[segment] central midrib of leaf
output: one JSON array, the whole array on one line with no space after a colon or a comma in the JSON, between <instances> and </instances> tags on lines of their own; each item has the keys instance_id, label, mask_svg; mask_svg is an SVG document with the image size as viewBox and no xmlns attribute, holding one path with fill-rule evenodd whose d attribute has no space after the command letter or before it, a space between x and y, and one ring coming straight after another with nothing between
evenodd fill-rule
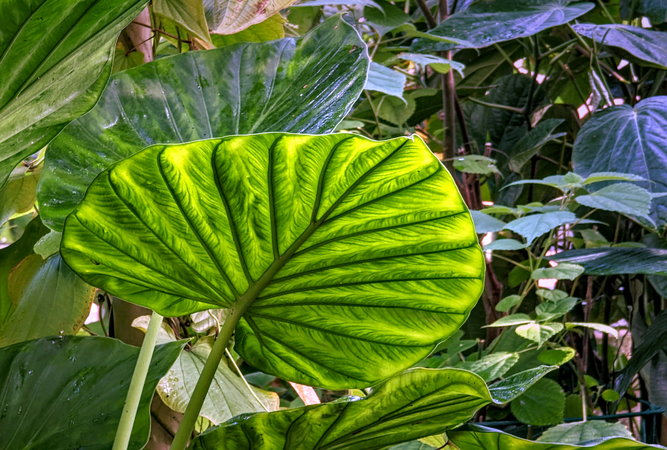
<instances>
[{"instance_id":1,"label":"central midrib of leaf","mask_svg":"<svg viewBox=\"0 0 667 450\"><path fill-rule=\"evenodd\" d=\"M318 182L317 192L313 207L311 223L288 248L283 254L279 255L257 281L249 280L250 286L242 295L238 297L231 309L237 310L233 316L239 319L249 308L262 291L267 287L280 270L318 228L325 223L330 215L355 188L360 184L376 169L382 165L404 147L409 140L405 140L379 162L370 168L353 182L327 210L319 219L316 218L323 192L326 173L330 162L338 149L343 144L354 137L351 136L338 142L332 149L323 165ZM274 141L269 150L268 176L269 180L268 186L270 187L269 204L272 243L274 254L278 254L277 228L275 218L275 207L273 199L273 185L272 181L273 165L273 154L275 146L283 138L279 137ZM213 165L216 185L224 202L225 196L219 181L216 159L218 147L213 151ZM232 226L235 243L241 258L241 253L235 226Z\"/></svg>"}]
</instances>

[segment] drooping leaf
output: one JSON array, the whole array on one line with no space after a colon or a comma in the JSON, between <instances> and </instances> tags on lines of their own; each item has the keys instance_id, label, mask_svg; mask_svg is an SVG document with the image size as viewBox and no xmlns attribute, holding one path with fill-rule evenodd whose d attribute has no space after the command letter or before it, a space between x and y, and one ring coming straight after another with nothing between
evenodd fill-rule
<instances>
[{"instance_id":1,"label":"drooping leaf","mask_svg":"<svg viewBox=\"0 0 667 450\"><path fill-rule=\"evenodd\" d=\"M579 327L587 328L598 331L604 333L609 334L615 338L618 338L618 331L614 328L608 325L592 322L568 322L565 324L568 329Z\"/></svg>"},{"instance_id":2,"label":"drooping leaf","mask_svg":"<svg viewBox=\"0 0 667 450\"><path fill-rule=\"evenodd\" d=\"M401 138L379 142L348 134L314 136L275 134L232 137L170 146L153 146L118 164L95 180L85 199L68 218L60 250L69 265L88 282L129 301L151 307L165 316L177 316L211 308L242 307L246 312L236 331L236 349L248 362L259 369L302 384L335 388L365 387L425 358L437 343L454 333L465 320L483 288L484 261L469 214L448 172L420 139Z\"/></svg>"},{"instance_id":3,"label":"drooping leaf","mask_svg":"<svg viewBox=\"0 0 667 450\"><path fill-rule=\"evenodd\" d=\"M490 428L474 425L447 432L448 439L461 449L470 450L570 450L582 449L613 450L645 450L663 448L625 438L609 437L591 441L581 445L566 444L551 442L538 442L524 439Z\"/></svg>"},{"instance_id":4,"label":"drooping leaf","mask_svg":"<svg viewBox=\"0 0 667 450\"><path fill-rule=\"evenodd\" d=\"M651 193L644 188L628 183L614 183L586 195L580 195L575 198L576 202L587 207L626 214L632 216L642 217L651 220L649 214L652 198Z\"/></svg>"},{"instance_id":5,"label":"drooping leaf","mask_svg":"<svg viewBox=\"0 0 667 450\"><path fill-rule=\"evenodd\" d=\"M468 46L440 43L422 39L413 44L414 49L420 51L433 51L448 50L456 48L482 48L496 43L533 35L552 27L564 24L584 14L593 8L595 4L586 2L572 3L561 0L497 0L491 1L474 2L467 10L452 15L428 33L437 36L457 39L469 42Z\"/></svg>"},{"instance_id":6,"label":"drooping leaf","mask_svg":"<svg viewBox=\"0 0 667 450\"><path fill-rule=\"evenodd\" d=\"M6 318L0 321L0 347L36 338L54 335L73 334L80 328L89 312L95 289L84 282L64 263L59 255L55 255L45 260L39 255L33 254L24 259L13 269L8 278L8 287L11 306Z\"/></svg>"},{"instance_id":7,"label":"drooping leaf","mask_svg":"<svg viewBox=\"0 0 667 450\"><path fill-rule=\"evenodd\" d=\"M85 112L95 104L108 79L117 36L145 5L148 0L120 0L111 2L102 0L77 0L64 2L57 0L30 0L18 2L1 0L0 10L4 11L0 19L0 87L0 187L4 184L12 169L22 160L46 145L65 125Z\"/></svg>"},{"instance_id":8,"label":"drooping leaf","mask_svg":"<svg viewBox=\"0 0 667 450\"><path fill-rule=\"evenodd\" d=\"M45 448L111 448L138 354L140 349L110 338L69 336L38 339L13 345L0 349L0 389L3 393L0 414L0 449ZM149 408L156 384L176 359L182 347L181 341L156 347L141 398L130 441L130 448L142 448L148 439L150 424Z\"/></svg>"},{"instance_id":9,"label":"drooping leaf","mask_svg":"<svg viewBox=\"0 0 667 450\"><path fill-rule=\"evenodd\" d=\"M667 275L667 250L654 248L622 247L603 247L605 248L582 249L566 251L547 257L551 260L561 263L572 263L583 267L585 272L590 275L604 275L627 274Z\"/></svg>"},{"instance_id":10,"label":"drooping leaf","mask_svg":"<svg viewBox=\"0 0 667 450\"><path fill-rule=\"evenodd\" d=\"M503 230L506 224L506 223L492 216L481 211L471 210L470 212L474 221L475 226L477 234L483 234L493 232L497 232Z\"/></svg>"},{"instance_id":11,"label":"drooping leaf","mask_svg":"<svg viewBox=\"0 0 667 450\"><path fill-rule=\"evenodd\" d=\"M193 449L235 449L313 448L380 449L390 445L436 434L455 427L470 419L479 408L494 401L482 379L470 372L454 369L411 369L387 380L375 388L369 396L363 399L353 398L341 401L275 412L243 415L205 433L195 439Z\"/></svg>"},{"instance_id":12,"label":"drooping leaf","mask_svg":"<svg viewBox=\"0 0 667 450\"><path fill-rule=\"evenodd\" d=\"M667 163L667 135L661 131L667 128L667 96L659 96L642 100L633 107L629 105L614 106L595 113L584 125L578 134L573 149L573 163L577 173L586 177L594 172L615 171L629 173L649 180L638 184L654 194L667 192L667 172L663 169ZM667 223L667 197L653 198L651 216L659 227Z\"/></svg>"},{"instance_id":13,"label":"drooping leaf","mask_svg":"<svg viewBox=\"0 0 667 450\"><path fill-rule=\"evenodd\" d=\"M535 280L544 279L552 279L563 280L561 279L573 280L586 271L583 266L566 262L560 262L557 266L553 267L539 268L534 270L531 274L531 278Z\"/></svg>"},{"instance_id":14,"label":"drooping leaf","mask_svg":"<svg viewBox=\"0 0 667 450\"><path fill-rule=\"evenodd\" d=\"M559 423L563 420L563 414L565 403L565 395L561 387L555 381L548 379L540 379L510 404L511 410L515 417L522 422L531 425L551 425Z\"/></svg>"},{"instance_id":15,"label":"drooping leaf","mask_svg":"<svg viewBox=\"0 0 667 450\"><path fill-rule=\"evenodd\" d=\"M566 211L556 211L539 214L533 214L513 220L505 225L505 228L515 232L524 237L529 245L536 239L557 227L566 224L574 222L578 219L572 212Z\"/></svg>"},{"instance_id":16,"label":"drooping leaf","mask_svg":"<svg viewBox=\"0 0 667 450\"><path fill-rule=\"evenodd\" d=\"M298 0L203 0L206 17L209 27L213 33L222 34L232 34L237 33L251 26L262 22L276 14L281 10L294 4Z\"/></svg>"},{"instance_id":17,"label":"drooping leaf","mask_svg":"<svg viewBox=\"0 0 667 450\"><path fill-rule=\"evenodd\" d=\"M362 91L368 65L365 47L355 30L338 18L333 18L300 39L290 38L269 43L249 44L207 51L191 52L159 60L116 75L112 79L100 101L92 111L66 128L50 146L40 183L38 197L42 219L50 228L60 231L65 218L81 200L90 182L104 169L154 143L176 143L236 134L247 134L268 131L319 133L332 131L346 114Z\"/></svg>"},{"instance_id":18,"label":"drooping leaf","mask_svg":"<svg viewBox=\"0 0 667 450\"><path fill-rule=\"evenodd\" d=\"M610 423L599 420L588 421L560 424L546 430L537 440L541 442L547 442L571 444L585 444L591 441L598 441L605 438L618 437L632 439L632 435L622 423Z\"/></svg>"},{"instance_id":19,"label":"drooping leaf","mask_svg":"<svg viewBox=\"0 0 667 450\"><path fill-rule=\"evenodd\" d=\"M405 75L380 64L372 62L368 72L368 78L363 89L381 92L398 98L403 99L403 94L404 86L407 80Z\"/></svg>"},{"instance_id":20,"label":"drooping leaf","mask_svg":"<svg viewBox=\"0 0 667 450\"><path fill-rule=\"evenodd\" d=\"M628 25L618 24L576 24L572 26L576 32L592 39L600 44L619 48L627 52L638 59L657 65L664 69L667 69L667 46L664 45L667 40L667 32L656 31Z\"/></svg>"},{"instance_id":21,"label":"drooping leaf","mask_svg":"<svg viewBox=\"0 0 667 450\"><path fill-rule=\"evenodd\" d=\"M279 13L262 22L251 26L237 33L227 35L211 34L211 40L216 47L222 47L240 43L257 42L265 42L285 38L285 33L284 28L285 20Z\"/></svg>"},{"instance_id":22,"label":"drooping leaf","mask_svg":"<svg viewBox=\"0 0 667 450\"><path fill-rule=\"evenodd\" d=\"M277 410L279 406L279 399L276 393L263 390L249 385L237 374L233 372L223 359L218 367L199 414L209 420L215 425L219 424L237 415L245 413ZM169 370L160 380L157 386L157 392L164 403L171 409L177 412L184 413L192 395L193 390L211 350L211 343L209 338L201 338L190 348L184 350ZM177 341L171 328L164 324L158 332L157 343L162 344ZM141 316L133 321L132 326L146 331L148 327L149 316Z\"/></svg>"},{"instance_id":23,"label":"drooping leaf","mask_svg":"<svg viewBox=\"0 0 667 450\"><path fill-rule=\"evenodd\" d=\"M532 319L527 314L519 313L511 314L507 316L502 317L491 324L487 327L501 327L518 325L522 324L531 323Z\"/></svg>"}]
</instances>

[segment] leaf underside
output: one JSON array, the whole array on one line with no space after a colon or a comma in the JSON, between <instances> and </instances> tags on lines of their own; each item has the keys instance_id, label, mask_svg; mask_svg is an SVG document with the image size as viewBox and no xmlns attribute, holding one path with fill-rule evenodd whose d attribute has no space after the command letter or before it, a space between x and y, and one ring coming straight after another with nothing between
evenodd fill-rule
<instances>
[{"instance_id":1,"label":"leaf underside","mask_svg":"<svg viewBox=\"0 0 667 450\"><path fill-rule=\"evenodd\" d=\"M61 250L66 262L88 282L120 297L151 308L169 317L211 308L241 308L246 312L235 332L237 352L257 368L303 384L333 388L364 387L387 377L426 357L436 343L453 334L465 320L483 288L484 261L469 214L449 174L420 139L401 138L379 142L348 134L313 136L269 133L149 148L115 166L94 180L83 202L67 220Z\"/></svg>"}]
</instances>

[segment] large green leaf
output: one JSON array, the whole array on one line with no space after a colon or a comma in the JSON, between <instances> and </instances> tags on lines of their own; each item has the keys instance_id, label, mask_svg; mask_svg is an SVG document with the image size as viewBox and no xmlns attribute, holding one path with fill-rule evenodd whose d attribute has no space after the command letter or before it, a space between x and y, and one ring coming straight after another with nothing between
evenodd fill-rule
<instances>
[{"instance_id":1,"label":"large green leaf","mask_svg":"<svg viewBox=\"0 0 667 450\"><path fill-rule=\"evenodd\" d=\"M421 360L440 342L460 328L483 288L484 261L469 214L448 172L419 138L401 138L380 142L348 134L312 136L271 133L149 148L115 166L94 180L80 206L68 217L60 250L69 265L90 283L127 300L147 306L169 317L217 307L236 307L246 312L237 329L236 344L239 353L257 368L303 384L338 388L365 387Z\"/></svg>"},{"instance_id":2,"label":"large green leaf","mask_svg":"<svg viewBox=\"0 0 667 450\"><path fill-rule=\"evenodd\" d=\"M19 342L40 337L62 334L73 334L80 328L88 314L95 289L84 282L66 266L59 255L54 255L45 260L40 255L32 254L24 259L13 269L8 278L9 298L11 305L6 318L0 321L0 347Z\"/></svg>"},{"instance_id":3,"label":"large green leaf","mask_svg":"<svg viewBox=\"0 0 667 450\"><path fill-rule=\"evenodd\" d=\"M592 39L601 44L622 49L638 59L657 65L667 70L667 32L654 31L634 26L617 24L576 24L572 26L576 32Z\"/></svg>"},{"instance_id":4,"label":"large green leaf","mask_svg":"<svg viewBox=\"0 0 667 450\"><path fill-rule=\"evenodd\" d=\"M277 394L251 386L229 367L227 361L223 360L218 367L199 414L216 425L221 423L237 415L244 413L277 410L280 402ZM211 338L205 337L200 339L191 347L184 350L173 365L157 385L157 391L162 401L172 410L183 413L191 399L193 390L200 376L205 363L211 351ZM158 332L157 342L162 344L177 341L172 328L165 323ZM141 316L133 321L132 325L146 332L149 322L149 316Z\"/></svg>"},{"instance_id":5,"label":"large green leaf","mask_svg":"<svg viewBox=\"0 0 667 450\"><path fill-rule=\"evenodd\" d=\"M479 426L468 426L461 429L448 432L447 435L450 441L461 449L471 450L570 450L592 448L599 450L643 450L663 448L659 446L654 446L625 438L607 438L594 440L581 445L565 444L546 442L537 442L524 439L490 428Z\"/></svg>"},{"instance_id":6,"label":"large green leaf","mask_svg":"<svg viewBox=\"0 0 667 450\"><path fill-rule=\"evenodd\" d=\"M592 441L612 437L620 437L632 439L632 435L625 426L620 423L610 423L599 420L590 420L586 421L560 424L546 430L538 439L538 441L577 444L581 444Z\"/></svg>"},{"instance_id":7,"label":"large green leaf","mask_svg":"<svg viewBox=\"0 0 667 450\"><path fill-rule=\"evenodd\" d=\"M58 0L28 0L17 2L10 0L0 0L0 8L3 12L0 18L0 103L0 187L4 184L11 171L19 162L45 145L68 123L92 107L103 89L111 72L111 61L117 35L142 9L148 0L120 0L111 2L102 0L74 0L65 2Z\"/></svg>"},{"instance_id":8,"label":"large green leaf","mask_svg":"<svg viewBox=\"0 0 667 450\"><path fill-rule=\"evenodd\" d=\"M391 378L375 388L369 396L362 399L355 397L336 402L268 413L242 415L201 435L193 442L193 449L275 449L279 448L328 449L377 449L418 438L432 435L456 427L469 420L477 410L493 401L483 380L471 372L455 369L412 369Z\"/></svg>"},{"instance_id":9,"label":"large green leaf","mask_svg":"<svg viewBox=\"0 0 667 450\"><path fill-rule=\"evenodd\" d=\"M301 39L290 38L268 43L246 44L207 51L191 52L163 59L114 75L96 107L83 117L70 125L49 147L38 193L41 215L46 224L56 230L61 230L65 218L83 197L86 189L95 176L114 163L134 154L149 145L159 143L177 143L230 135L274 131L302 133L319 133L332 131L350 109L362 90L369 64L365 44L351 27L337 17L326 22Z\"/></svg>"},{"instance_id":10,"label":"large green leaf","mask_svg":"<svg viewBox=\"0 0 667 450\"><path fill-rule=\"evenodd\" d=\"M573 162L577 173L583 176L587 176L595 172L624 172L643 177L647 181L639 184L654 194L667 192L667 171L663 170L667 163L667 135L663 132L667 127L667 96L658 96L643 100L633 107L629 105L616 106L597 112L584 125L580 131L575 142L573 152ZM653 198L651 216L658 226L663 226L667 221L667 197Z\"/></svg>"},{"instance_id":11,"label":"large green leaf","mask_svg":"<svg viewBox=\"0 0 667 450\"><path fill-rule=\"evenodd\" d=\"M412 47L418 51L432 51L449 50L455 48L482 48L496 43L533 35L552 27L565 24L593 9L594 4L589 2L571 3L566 0L488 0L476 2L464 11L453 15L428 33L445 38L453 38L467 43L463 44L454 44L424 39L420 39Z\"/></svg>"},{"instance_id":12,"label":"large green leaf","mask_svg":"<svg viewBox=\"0 0 667 450\"><path fill-rule=\"evenodd\" d=\"M667 250L654 248L620 247L580 249L561 252L548 258L554 261L572 263L585 267L585 273L592 275L604 275L627 274L667 275Z\"/></svg>"},{"instance_id":13,"label":"large green leaf","mask_svg":"<svg viewBox=\"0 0 667 450\"><path fill-rule=\"evenodd\" d=\"M137 357L139 349L109 338L87 337L52 337L25 342L0 349L0 449L52 448L83 448L100 449L111 448ZM177 357L183 344L176 342L156 348L143 392L130 443L130 448L141 448L148 439L150 423L149 406L157 383Z\"/></svg>"}]
</instances>

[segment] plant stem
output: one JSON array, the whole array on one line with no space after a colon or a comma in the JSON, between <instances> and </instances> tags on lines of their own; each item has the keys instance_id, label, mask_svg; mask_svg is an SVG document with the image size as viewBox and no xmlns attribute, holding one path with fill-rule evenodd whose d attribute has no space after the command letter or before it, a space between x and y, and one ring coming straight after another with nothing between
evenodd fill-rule
<instances>
[{"instance_id":1,"label":"plant stem","mask_svg":"<svg viewBox=\"0 0 667 450\"><path fill-rule=\"evenodd\" d=\"M181 450L185 449L195 425L196 421L218 367L223 356L228 343L234 331L237 324L245 310L243 307L237 307L231 310L231 314L227 317L220 330L220 333L213 346L198 380L187 407L180 425L171 446L171 450Z\"/></svg>"},{"instance_id":2,"label":"plant stem","mask_svg":"<svg viewBox=\"0 0 667 450\"><path fill-rule=\"evenodd\" d=\"M119 425L117 429L113 446L113 450L127 450L137 411L140 401L156 342L158 332L162 323L163 317L154 311L151 316L147 331L142 344L132 377Z\"/></svg>"}]
</instances>

